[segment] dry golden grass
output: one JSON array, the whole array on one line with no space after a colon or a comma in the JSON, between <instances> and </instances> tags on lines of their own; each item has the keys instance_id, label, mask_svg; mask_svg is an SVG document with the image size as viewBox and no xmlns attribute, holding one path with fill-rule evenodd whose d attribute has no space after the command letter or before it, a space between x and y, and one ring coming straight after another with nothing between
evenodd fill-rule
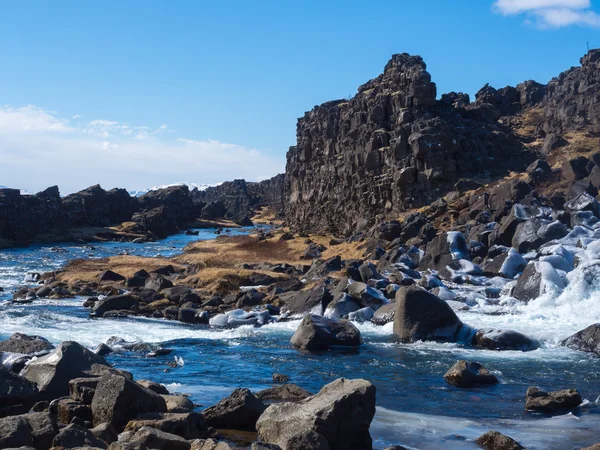
<instances>
[{"instance_id":1,"label":"dry golden grass","mask_svg":"<svg viewBox=\"0 0 600 450\"><path fill-rule=\"evenodd\" d=\"M297 236L290 240L280 242L279 237L287 230L282 229L274 231L274 237L266 240L259 240L257 236L221 236L214 240L200 241L188 245L183 253L172 258L148 258L133 256L117 256L105 259L72 261L58 276L59 280L69 283L98 281L98 276L103 271L109 269L129 278L137 271L143 269L150 271L169 264L173 265L176 270L189 266L194 266L198 269L194 274L175 281L175 284L186 284L206 291L224 294L237 289L244 284L252 273L264 273L276 278L286 279L287 275L268 271L242 269L243 264L277 263L300 264L309 264L313 261L302 260L301 256L307 248L306 239ZM339 255L344 259L357 259L364 258L364 243L344 243L334 246L329 246L330 236L310 236L312 241L327 247L323 254L324 259Z\"/></svg>"},{"instance_id":2,"label":"dry golden grass","mask_svg":"<svg viewBox=\"0 0 600 450\"><path fill-rule=\"evenodd\" d=\"M270 224L279 225L283 224L283 220L276 215L275 211L268 207L263 207L251 218L252 222L259 224Z\"/></svg>"},{"instance_id":3,"label":"dry golden grass","mask_svg":"<svg viewBox=\"0 0 600 450\"><path fill-rule=\"evenodd\" d=\"M167 258L147 258L135 256L115 256L108 258L96 259L74 260L67 264L63 272L58 275L59 280L69 283L73 283L77 281L89 282L98 281L98 276L104 271L109 269L126 277L130 277L139 270L144 269L149 272L170 264L177 270L183 267Z\"/></svg>"}]
</instances>

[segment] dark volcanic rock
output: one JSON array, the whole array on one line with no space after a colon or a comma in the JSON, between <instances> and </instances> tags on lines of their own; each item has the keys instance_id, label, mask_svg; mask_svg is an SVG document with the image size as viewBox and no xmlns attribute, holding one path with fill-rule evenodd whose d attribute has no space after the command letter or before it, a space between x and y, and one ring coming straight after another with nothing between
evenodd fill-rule
<instances>
[{"instance_id":1,"label":"dark volcanic rock","mask_svg":"<svg viewBox=\"0 0 600 450\"><path fill-rule=\"evenodd\" d=\"M322 314L327 306L334 298L324 284L310 290L287 292L278 296L283 303L282 310L294 314L305 314L311 312L316 309L319 314Z\"/></svg>"},{"instance_id":2,"label":"dark volcanic rock","mask_svg":"<svg viewBox=\"0 0 600 450\"><path fill-rule=\"evenodd\" d=\"M349 235L358 230L365 230L372 226L379 215L393 220L406 210L432 203L448 191L461 179L504 174L509 170L523 170L533 159L508 128L498 124L497 117L487 118L476 109L467 113L447 102L436 102L436 88L421 57L398 53L389 61L381 75L359 87L357 95L349 100L336 100L317 106L297 122L297 145L289 149L285 176L286 218L292 228L310 232L330 232L340 235ZM518 89L513 88L516 105L520 105ZM487 100L482 96L480 103L485 104Z\"/></svg>"},{"instance_id":3,"label":"dark volcanic rock","mask_svg":"<svg viewBox=\"0 0 600 450\"><path fill-rule=\"evenodd\" d=\"M128 310L137 305L140 301L138 297L130 294L125 294L123 295L111 296L97 302L95 304L91 311L90 315L97 317L101 317L108 311Z\"/></svg>"},{"instance_id":4,"label":"dark volcanic rock","mask_svg":"<svg viewBox=\"0 0 600 450\"><path fill-rule=\"evenodd\" d=\"M526 395L526 402L525 409L535 411L550 413L562 410L566 410L574 408L581 404L582 399L581 396L577 390L572 389L550 392L545 392L540 390L536 387L533 386L528 388Z\"/></svg>"},{"instance_id":5,"label":"dark volcanic rock","mask_svg":"<svg viewBox=\"0 0 600 450\"><path fill-rule=\"evenodd\" d=\"M323 387L319 393L299 402L282 403L269 406L259 419L257 425L258 434L260 441L278 445L282 448L304 448L302 447L290 447L290 441L294 442L295 436L301 433L313 432L324 437L332 450L360 450L372 448L372 440L368 430L375 413L375 386L365 380L349 380L341 378Z\"/></svg>"},{"instance_id":6,"label":"dark volcanic rock","mask_svg":"<svg viewBox=\"0 0 600 450\"><path fill-rule=\"evenodd\" d=\"M266 389L261 391L256 394L257 398L264 401L272 400L281 401L298 401L309 397L313 394L294 384L286 384Z\"/></svg>"},{"instance_id":7,"label":"dark volcanic rock","mask_svg":"<svg viewBox=\"0 0 600 450\"><path fill-rule=\"evenodd\" d=\"M21 404L26 405L33 405L37 398L38 392L36 384L25 378L19 376L7 370L4 366L0 365L0 408L2 407Z\"/></svg>"},{"instance_id":8,"label":"dark volcanic rock","mask_svg":"<svg viewBox=\"0 0 600 450\"><path fill-rule=\"evenodd\" d=\"M536 340L516 331L508 330L501 330L490 329L486 330L478 330L473 339L473 346L494 350L513 350L530 351L539 348L540 344Z\"/></svg>"},{"instance_id":9,"label":"dark volcanic rock","mask_svg":"<svg viewBox=\"0 0 600 450\"><path fill-rule=\"evenodd\" d=\"M183 413L144 413L140 414L126 425L125 430L135 432L144 427L150 427L168 433L180 436L186 439L194 439L206 436L207 428L205 419L202 414L190 411Z\"/></svg>"},{"instance_id":10,"label":"dark volcanic rock","mask_svg":"<svg viewBox=\"0 0 600 450\"><path fill-rule=\"evenodd\" d=\"M435 340L455 342L459 339L464 327L461 321L447 303L431 293L420 287L414 286L407 286L397 291L395 304L396 308L394 319L394 333L402 342L412 342L420 340Z\"/></svg>"},{"instance_id":11,"label":"dark volcanic rock","mask_svg":"<svg viewBox=\"0 0 600 450\"><path fill-rule=\"evenodd\" d=\"M257 398L247 389L236 389L230 396L222 400L218 403L204 410L202 413L206 420L208 426L218 428L244 430L254 430L258 419L265 410L265 406L261 400Z\"/></svg>"},{"instance_id":12,"label":"dark volcanic rock","mask_svg":"<svg viewBox=\"0 0 600 450\"><path fill-rule=\"evenodd\" d=\"M122 376L114 374L109 374L101 377L96 389L94 397L91 405L92 409L94 425L108 422L113 424L117 429L121 429L126 425L128 421L136 417L138 414L150 412L166 412L166 404L164 399L159 395Z\"/></svg>"},{"instance_id":13,"label":"dark volcanic rock","mask_svg":"<svg viewBox=\"0 0 600 450\"><path fill-rule=\"evenodd\" d=\"M55 348L47 339L40 336L31 336L19 333L14 333L10 338L4 341L0 341L0 352L6 352L28 354L34 354L47 352Z\"/></svg>"},{"instance_id":14,"label":"dark volcanic rock","mask_svg":"<svg viewBox=\"0 0 600 450\"><path fill-rule=\"evenodd\" d=\"M475 442L480 446L486 450L526 450L517 441L496 431L490 431L477 438Z\"/></svg>"},{"instance_id":15,"label":"dark volcanic rock","mask_svg":"<svg viewBox=\"0 0 600 450\"><path fill-rule=\"evenodd\" d=\"M470 362L462 360L455 364L445 373L444 378L446 382L452 385L463 388L467 388L476 386L497 384L499 382L495 375L491 374L487 369L477 362Z\"/></svg>"},{"instance_id":16,"label":"dark volcanic rock","mask_svg":"<svg viewBox=\"0 0 600 450\"><path fill-rule=\"evenodd\" d=\"M88 447L104 449L107 448L107 444L95 436L91 431L76 424L71 424L62 429L54 439L53 444L54 447L74 448L81 447Z\"/></svg>"},{"instance_id":17,"label":"dark volcanic rock","mask_svg":"<svg viewBox=\"0 0 600 450\"><path fill-rule=\"evenodd\" d=\"M362 342L360 332L352 323L346 320L335 320L312 314L307 314L303 319L291 339L291 344L295 347L305 350L325 350L333 346L359 346Z\"/></svg>"},{"instance_id":18,"label":"dark volcanic rock","mask_svg":"<svg viewBox=\"0 0 600 450\"><path fill-rule=\"evenodd\" d=\"M88 350L76 342L68 341L62 343L59 347L49 354L36 359L26 366L22 373L25 378L36 383L40 392L40 398L49 400L69 395L69 380L93 375L97 376L113 371L103 358Z\"/></svg>"},{"instance_id":19,"label":"dark volcanic rock","mask_svg":"<svg viewBox=\"0 0 600 450\"><path fill-rule=\"evenodd\" d=\"M578 350L596 353L594 354L600 355L600 324L593 324L569 337L562 342L562 345Z\"/></svg>"}]
</instances>

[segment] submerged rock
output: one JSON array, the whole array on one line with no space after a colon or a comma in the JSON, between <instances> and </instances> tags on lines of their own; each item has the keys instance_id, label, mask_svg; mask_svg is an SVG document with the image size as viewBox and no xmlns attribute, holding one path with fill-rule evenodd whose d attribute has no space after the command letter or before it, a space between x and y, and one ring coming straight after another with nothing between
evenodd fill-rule
<instances>
[{"instance_id":1,"label":"submerged rock","mask_svg":"<svg viewBox=\"0 0 600 450\"><path fill-rule=\"evenodd\" d=\"M477 347L480 347L492 350L516 350L527 351L536 350L540 345L538 341L523 334L512 330L507 330L487 329L485 330L478 330L473 338L472 344Z\"/></svg>"},{"instance_id":2,"label":"submerged rock","mask_svg":"<svg viewBox=\"0 0 600 450\"><path fill-rule=\"evenodd\" d=\"M571 389L549 392L542 391L538 388L533 386L528 388L526 395L526 401L525 410L536 411L547 413L552 413L558 411L572 409L580 405L582 400L581 396L577 390Z\"/></svg>"},{"instance_id":3,"label":"submerged rock","mask_svg":"<svg viewBox=\"0 0 600 450\"><path fill-rule=\"evenodd\" d=\"M477 362L472 362L461 360L456 363L445 373L444 378L447 383L462 388L466 388L484 385L491 385L496 384L499 382L496 376L490 373L487 369Z\"/></svg>"},{"instance_id":4,"label":"submerged rock","mask_svg":"<svg viewBox=\"0 0 600 450\"><path fill-rule=\"evenodd\" d=\"M475 443L487 450L526 450L517 441L496 431L489 431L476 439Z\"/></svg>"},{"instance_id":5,"label":"submerged rock","mask_svg":"<svg viewBox=\"0 0 600 450\"><path fill-rule=\"evenodd\" d=\"M304 433L315 433L324 437L329 446L333 450L362 450L372 448L372 440L368 430L375 413L375 386L368 381L359 379L351 380L341 378L323 387L319 393L299 402L274 404L268 407L261 416L256 425L260 441L278 445L282 448L303 448L301 447L290 447L290 442L295 442L298 438L294 436Z\"/></svg>"},{"instance_id":6,"label":"submerged rock","mask_svg":"<svg viewBox=\"0 0 600 450\"><path fill-rule=\"evenodd\" d=\"M402 342L414 342L420 340L433 340L454 342L459 340L464 327L462 323L448 304L433 294L417 286L408 286L397 290L393 332Z\"/></svg>"},{"instance_id":7,"label":"submerged rock","mask_svg":"<svg viewBox=\"0 0 600 450\"><path fill-rule=\"evenodd\" d=\"M306 350L325 350L333 346L357 346L363 343L360 332L352 323L346 320L335 320L316 315L311 314L304 317L291 339L291 344L296 347Z\"/></svg>"}]
</instances>

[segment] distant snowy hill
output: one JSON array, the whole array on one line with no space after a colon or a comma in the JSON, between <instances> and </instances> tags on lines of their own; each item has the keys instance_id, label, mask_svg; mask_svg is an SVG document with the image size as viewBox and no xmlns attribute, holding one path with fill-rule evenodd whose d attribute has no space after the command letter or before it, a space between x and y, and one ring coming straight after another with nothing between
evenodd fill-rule
<instances>
[{"instance_id":1,"label":"distant snowy hill","mask_svg":"<svg viewBox=\"0 0 600 450\"><path fill-rule=\"evenodd\" d=\"M141 190L135 190L129 191L129 194L134 197L139 197L149 192L165 188L176 186L181 186L186 185L191 190L195 188L202 191L210 187L217 186L222 183L208 184L203 184L184 182L179 182L172 184L155 186L149 189Z\"/></svg>"},{"instance_id":2,"label":"distant snowy hill","mask_svg":"<svg viewBox=\"0 0 600 450\"><path fill-rule=\"evenodd\" d=\"M21 194L22 195L34 195L29 192L29 191L22 189L20 190ZM10 188L4 185L0 185L0 189L7 189Z\"/></svg>"}]
</instances>

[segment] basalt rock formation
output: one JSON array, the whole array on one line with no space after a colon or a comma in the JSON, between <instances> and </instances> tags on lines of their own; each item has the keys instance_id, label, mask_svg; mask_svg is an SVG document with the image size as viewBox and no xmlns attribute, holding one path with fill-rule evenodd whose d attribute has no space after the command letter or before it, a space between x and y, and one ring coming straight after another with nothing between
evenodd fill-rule
<instances>
[{"instance_id":1,"label":"basalt rock formation","mask_svg":"<svg viewBox=\"0 0 600 450\"><path fill-rule=\"evenodd\" d=\"M280 174L272 178L259 182L248 182L242 179L223 183L217 186L210 187L203 191L195 190L191 192L191 196L198 205L202 205L202 217L208 217L215 211L220 211L223 217L237 222L241 222L253 215L256 210L263 206L271 208L277 215L282 217L284 212L284 174Z\"/></svg>"},{"instance_id":2,"label":"basalt rock formation","mask_svg":"<svg viewBox=\"0 0 600 450\"><path fill-rule=\"evenodd\" d=\"M299 119L297 127L297 144L288 151L285 182L286 220L294 230L306 232L327 232L348 236L385 220L397 218L404 212L427 205L433 205L450 192L471 190L515 172L523 172L534 159L569 143L568 132L583 132L586 139L598 137L600 128L600 50L593 50L581 59L582 66L570 69L545 85L532 81L499 89L486 85L476 95L476 100L470 104L469 95L453 92L443 95L436 101L436 88L421 57L404 54L393 55L381 75L361 86L354 98L328 102L316 107ZM532 167L533 179L551 178L551 170L542 160L538 169ZM572 178L578 180L589 175L578 170Z\"/></svg>"},{"instance_id":3,"label":"basalt rock formation","mask_svg":"<svg viewBox=\"0 0 600 450\"><path fill-rule=\"evenodd\" d=\"M283 212L283 186L284 174L259 183L248 183L243 180L236 180L202 191L195 189L190 192L187 186L174 186L148 192L140 197L131 197L125 189L106 190L96 185L62 198L58 188L54 186L34 195L23 195L18 189L0 189L0 247L22 246L37 240L51 241L69 240L74 238L73 230L89 227L103 228L133 222L127 228L127 232L163 238L190 225L198 218L209 220L228 219L244 225L251 225L249 219L260 207L268 206L281 216ZM106 229L105 234L112 234Z\"/></svg>"}]
</instances>

